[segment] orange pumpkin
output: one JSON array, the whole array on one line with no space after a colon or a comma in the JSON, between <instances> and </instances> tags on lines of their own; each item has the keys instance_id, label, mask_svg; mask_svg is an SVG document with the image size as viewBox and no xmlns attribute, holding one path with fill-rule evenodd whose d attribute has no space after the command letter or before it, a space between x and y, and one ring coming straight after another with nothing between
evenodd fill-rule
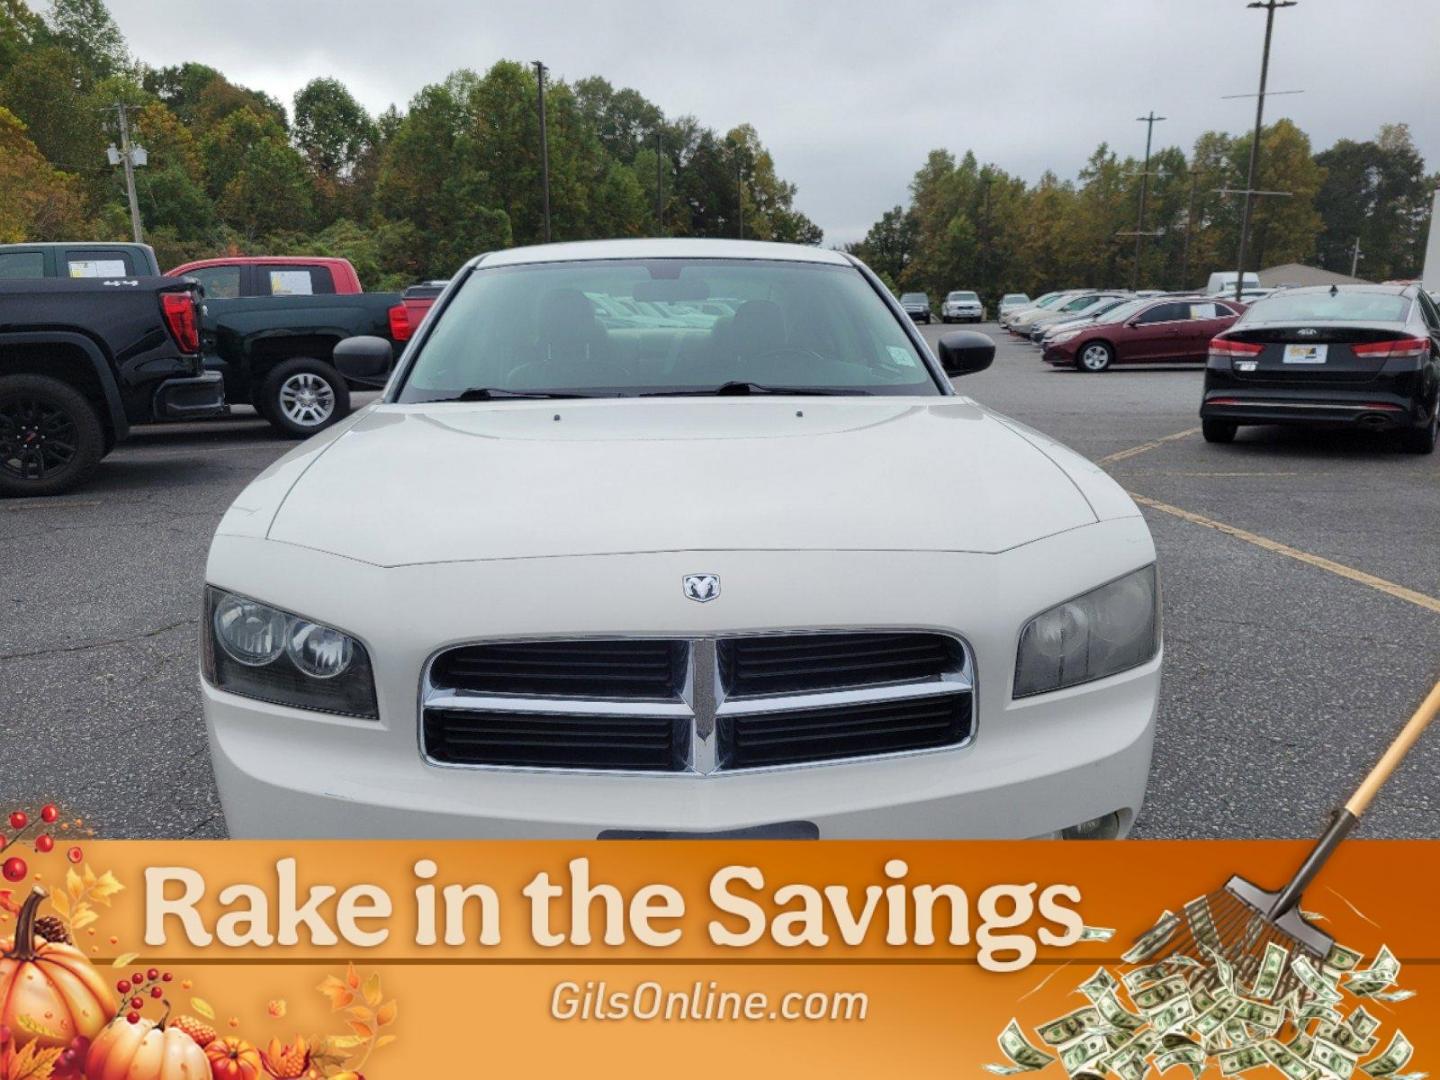
<instances>
[{"instance_id":1,"label":"orange pumpkin","mask_svg":"<svg viewBox=\"0 0 1440 1080\"><path fill-rule=\"evenodd\" d=\"M116 1010L116 1002L108 986L78 948L39 937L34 931L37 909L46 892L37 886L28 897L18 917L15 938L0 945L0 1027L9 1027L17 1048L34 1039L42 1047L66 1047L77 1035L93 1040ZM32 1023L21 1024L22 1016Z\"/></svg>"},{"instance_id":2,"label":"orange pumpkin","mask_svg":"<svg viewBox=\"0 0 1440 1080\"><path fill-rule=\"evenodd\" d=\"M144 1019L132 1024L122 1016L106 1026L91 1045L86 1061L85 1074L87 1080L211 1080L211 1067L205 1051L185 1032L176 1027Z\"/></svg>"},{"instance_id":3,"label":"orange pumpkin","mask_svg":"<svg viewBox=\"0 0 1440 1080\"><path fill-rule=\"evenodd\" d=\"M211 1041L205 1048L214 1080L255 1080L264 1076L261 1067L261 1055L253 1045L237 1037L229 1036Z\"/></svg>"}]
</instances>

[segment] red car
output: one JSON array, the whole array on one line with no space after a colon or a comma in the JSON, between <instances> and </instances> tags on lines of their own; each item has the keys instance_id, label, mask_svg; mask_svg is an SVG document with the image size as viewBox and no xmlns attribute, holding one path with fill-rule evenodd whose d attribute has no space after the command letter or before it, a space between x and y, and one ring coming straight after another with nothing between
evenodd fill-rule
<instances>
[{"instance_id":1,"label":"red car","mask_svg":"<svg viewBox=\"0 0 1440 1080\"><path fill-rule=\"evenodd\" d=\"M1075 367L1083 371L1102 372L1119 363L1205 363L1210 339L1229 327L1244 309L1244 305L1210 296L1170 297L1140 298L1110 310L1093 323L1060 334L1046 343L1042 358L1051 365Z\"/></svg>"}]
</instances>

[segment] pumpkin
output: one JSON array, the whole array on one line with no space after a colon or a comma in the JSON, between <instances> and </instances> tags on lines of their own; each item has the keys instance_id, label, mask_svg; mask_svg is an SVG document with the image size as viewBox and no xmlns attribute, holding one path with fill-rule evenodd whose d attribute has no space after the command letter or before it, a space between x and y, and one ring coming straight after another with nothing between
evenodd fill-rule
<instances>
[{"instance_id":1,"label":"pumpkin","mask_svg":"<svg viewBox=\"0 0 1440 1080\"><path fill-rule=\"evenodd\" d=\"M211 1067L205 1051L187 1034L179 1028L143 1018L134 1024L121 1016L106 1026L91 1045L85 1067L86 1080L211 1080Z\"/></svg>"},{"instance_id":2,"label":"pumpkin","mask_svg":"<svg viewBox=\"0 0 1440 1080\"><path fill-rule=\"evenodd\" d=\"M35 933L37 909L46 892L37 886L22 906L13 940L0 945L0 1027L9 1028L17 1049L33 1039L43 1048L67 1046L78 1036L93 1040L116 1010L116 1003L110 989L80 950L65 943L48 941Z\"/></svg>"},{"instance_id":3,"label":"pumpkin","mask_svg":"<svg viewBox=\"0 0 1440 1080\"><path fill-rule=\"evenodd\" d=\"M256 1080L263 1077L260 1053L254 1046L237 1037L229 1036L211 1041L205 1048L214 1080Z\"/></svg>"}]
</instances>

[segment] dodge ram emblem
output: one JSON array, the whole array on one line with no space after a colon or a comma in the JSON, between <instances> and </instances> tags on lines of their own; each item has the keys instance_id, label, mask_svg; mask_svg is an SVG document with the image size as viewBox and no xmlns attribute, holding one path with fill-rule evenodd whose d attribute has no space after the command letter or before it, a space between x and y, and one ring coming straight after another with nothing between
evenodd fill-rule
<instances>
[{"instance_id":1,"label":"dodge ram emblem","mask_svg":"<svg viewBox=\"0 0 1440 1080\"><path fill-rule=\"evenodd\" d=\"M1318 334L1318 330L1311 328L1303 328L1296 331L1297 336L1315 336Z\"/></svg>"},{"instance_id":2,"label":"dodge ram emblem","mask_svg":"<svg viewBox=\"0 0 1440 1080\"><path fill-rule=\"evenodd\" d=\"M704 603L714 600L720 595L720 577L716 574L710 573L686 574L682 580L682 587L685 596L694 601Z\"/></svg>"}]
</instances>

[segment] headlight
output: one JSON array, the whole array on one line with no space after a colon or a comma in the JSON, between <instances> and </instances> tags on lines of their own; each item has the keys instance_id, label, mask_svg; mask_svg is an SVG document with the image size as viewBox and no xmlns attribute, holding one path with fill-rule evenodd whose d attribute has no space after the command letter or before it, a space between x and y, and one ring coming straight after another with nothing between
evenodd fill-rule
<instances>
[{"instance_id":1,"label":"headlight","mask_svg":"<svg viewBox=\"0 0 1440 1080\"><path fill-rule=\"evenodd\" d=\"M1026 625L1020 636L1013 695L1017 698L1048 692L1096 680L1142 665L1154 658L1159 649L1161 624L1156 570L1153 564L1040 614Z\"/></svg>"},{"instance_id":2,"label":"headlight","mask_svg":"<svg viewBox=\"0 0 1440 1080\"><path fill-rule=\"evenodd\" d=\"M1080 331L1063 331L1053 335L1050 339L1053 343L1062 343L1077 337Z\"/></svg>"},{"instance_id":3,"label":"headlight","mask_svg":"<svg viewBox=\"0 0 1440 1080\"><path fill-rule=\"evenodd\" d=\"M216 687L235 694L299 708L378 720L374 678L364 645L344 632L213 587L206 587L202 656L205 678Z\"/></svg>"}]
</instances>

